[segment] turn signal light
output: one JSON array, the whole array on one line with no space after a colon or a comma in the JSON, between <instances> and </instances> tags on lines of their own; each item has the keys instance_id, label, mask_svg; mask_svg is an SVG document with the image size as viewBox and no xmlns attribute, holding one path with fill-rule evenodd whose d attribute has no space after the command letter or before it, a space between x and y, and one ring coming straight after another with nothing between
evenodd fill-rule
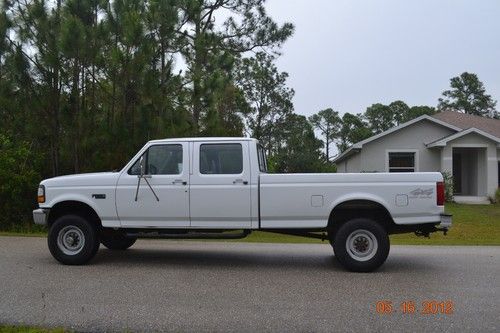
<instances>
[{"instance_id":1,"label":"turn signal light","mask_svg":"<svg viewBox=\"0 0 500 333\"><path fill-rule=\"evenodd\" d=\"M37 198L37 202L40 203L44 203L45 201L45 187L42 185L41 184L38 188Z\"/></svg>"}]
</instances>

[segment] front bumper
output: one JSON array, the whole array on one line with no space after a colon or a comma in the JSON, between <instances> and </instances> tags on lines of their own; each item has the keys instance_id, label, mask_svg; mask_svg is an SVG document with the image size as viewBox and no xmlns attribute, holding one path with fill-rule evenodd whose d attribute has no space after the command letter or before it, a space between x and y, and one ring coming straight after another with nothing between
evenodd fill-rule
<instances>
[{"instance_id":1,"label":"front bumper","mask_svg":"<svg viewBox=\"0 0 500 333\"><path fill-rule=\"evenodd\" d=\"M33 210L33 220L35 224L42 225L46 225L47 223L49 212L49 210L40 208L40 209Z\"/></svg>"}]
</instances>

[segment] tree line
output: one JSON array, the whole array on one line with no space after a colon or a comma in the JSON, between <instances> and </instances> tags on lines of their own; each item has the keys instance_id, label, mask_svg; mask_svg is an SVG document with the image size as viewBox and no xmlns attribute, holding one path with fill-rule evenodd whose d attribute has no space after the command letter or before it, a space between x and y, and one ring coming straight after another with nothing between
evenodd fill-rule
<instances>
[{"instance_id":1,"label":"tree line","mask_svg":"<svg viewBox=\"0 0 500 333\"><path fill-rule=\"evenodd\" d=\"M0 225L4 228L17 224L20 219L28 220L38 182L43 178L72 173L120 169L148 139L199 136L252 136L261 140L270 157L271 170L286 172L331 170L331 166L321 158L321 144L306 117L294 113L292 100L294 92L287 84L288 74L279 71L275 65L281 46L293 34L294 26L290 23L278 24L267 15L263 0L3 0L0 5L0 205L3 212Z\"/></svg>"},{"instance_id":2,"label":"tree line","mask_svg":"<svg viewBox=\"0 0 500 333\"><path fill-rule=\"evenodd\" d=\"M487 94L484 85L474 73L465 72L460 75L450 79L450 89L444 91L438 101L437 107L425 106L408 106L405 102L398 100L387 105L379 103L369 106L364 113L352 114L346 113L342 116L331 108L324 109L308 118L323 140L325 160L330 162L332 145L335 144L338 153L343 152L353 144L423 115L431 115L441 111L448 111L459 112L486 117L500 119L500 113L495 109L497 101Z\"/></svg>"},{"instance_id":3,"label":"tree line","mask_svg":"<svg viewBox=\"0 0 500 333\"><path fill-rule=\"evenodd\" d=\"M309 118L295 113L293 103L294 90L287 84L288 74L278 70L275 64L282 46L294 33L293 23L278 24L267 15L263 0L5 0L0 3L0 207L3 213L0 219L0 228L9 228L18 224L18 220L29 220L30 210L34 204L36 186L41 179L62 174L120 169L147 140L159 138L201 136L251 136L260 140L268 153L270 169L275 172L317 172L332 171L330 146L335 142L340 152L352 144L390 126L424 113L432 113L435 109L427 107L407 107L401 100L388 105L374 104L362 115L346 114L342 116L329 108ZM315 137L315 130L323 133L321 138ZM445 96L450 100L457 97L451 93Z\"/></svg>"}]
</instances>

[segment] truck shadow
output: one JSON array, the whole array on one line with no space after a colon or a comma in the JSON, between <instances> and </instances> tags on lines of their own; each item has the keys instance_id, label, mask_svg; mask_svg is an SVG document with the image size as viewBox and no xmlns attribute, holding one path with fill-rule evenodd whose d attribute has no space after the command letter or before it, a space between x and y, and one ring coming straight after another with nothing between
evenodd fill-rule
<instances>
[{"instance_id":1,"label":"truck shadow","mask_svg":"<svg viewBox=\"0 0 500 333\"><path fill-rule=\"evenodd\" d=\"M315 271L326 271L347 272L337 261L332 253L302 253L297 251L285 253L281 251L277 253L261 251L254 251L250 249L236 250L232 249L220 250L211 248L187 249L150 249L132 248L126 251L114 251L101 248L96 256L92 261L91 265L100 266L131 267L135 266L162 267L168 267L190 269L208 268L233 269L246 268L244 269L261 268L283 270L298 270L311 269ZM416 256L399 256L393 258L389 257L382 267L375 272L386 273L402 272L406 273L432 270L434 265L423 259Z\"/></svg>"}]
</instances>

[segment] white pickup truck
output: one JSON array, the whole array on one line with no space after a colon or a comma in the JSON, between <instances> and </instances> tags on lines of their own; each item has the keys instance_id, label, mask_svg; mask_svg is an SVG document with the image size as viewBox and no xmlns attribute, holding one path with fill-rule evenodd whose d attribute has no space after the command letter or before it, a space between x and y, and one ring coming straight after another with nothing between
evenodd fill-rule
<instances>
[{"instance_id":1,"label":"white pickup truck","mask_svg":"<svg viewBox=\"0 0 500 333\"><path fill-rule=\"evenodd\" d=\"M34 223L49 226L48 245L53 257L64 264L85 264L94 257L101 243L109 249L124 250L133 245L137 238L144 237L184 239L207 238L242 238L257 230L316 238L329 241L339 262L346 268L353 271L371 271L379 267L387 258L390 246L388 234L414 232L418 235L426 236L435 231L446 231L451 225L451 216L444 214L444 185L441 173L281 174L268 174L264 150L256 139L244 138L184 138L149 141L121 171L63 176L42 181L38 189L39 208L33 211Z\"/></svg>"}]
</instances>

